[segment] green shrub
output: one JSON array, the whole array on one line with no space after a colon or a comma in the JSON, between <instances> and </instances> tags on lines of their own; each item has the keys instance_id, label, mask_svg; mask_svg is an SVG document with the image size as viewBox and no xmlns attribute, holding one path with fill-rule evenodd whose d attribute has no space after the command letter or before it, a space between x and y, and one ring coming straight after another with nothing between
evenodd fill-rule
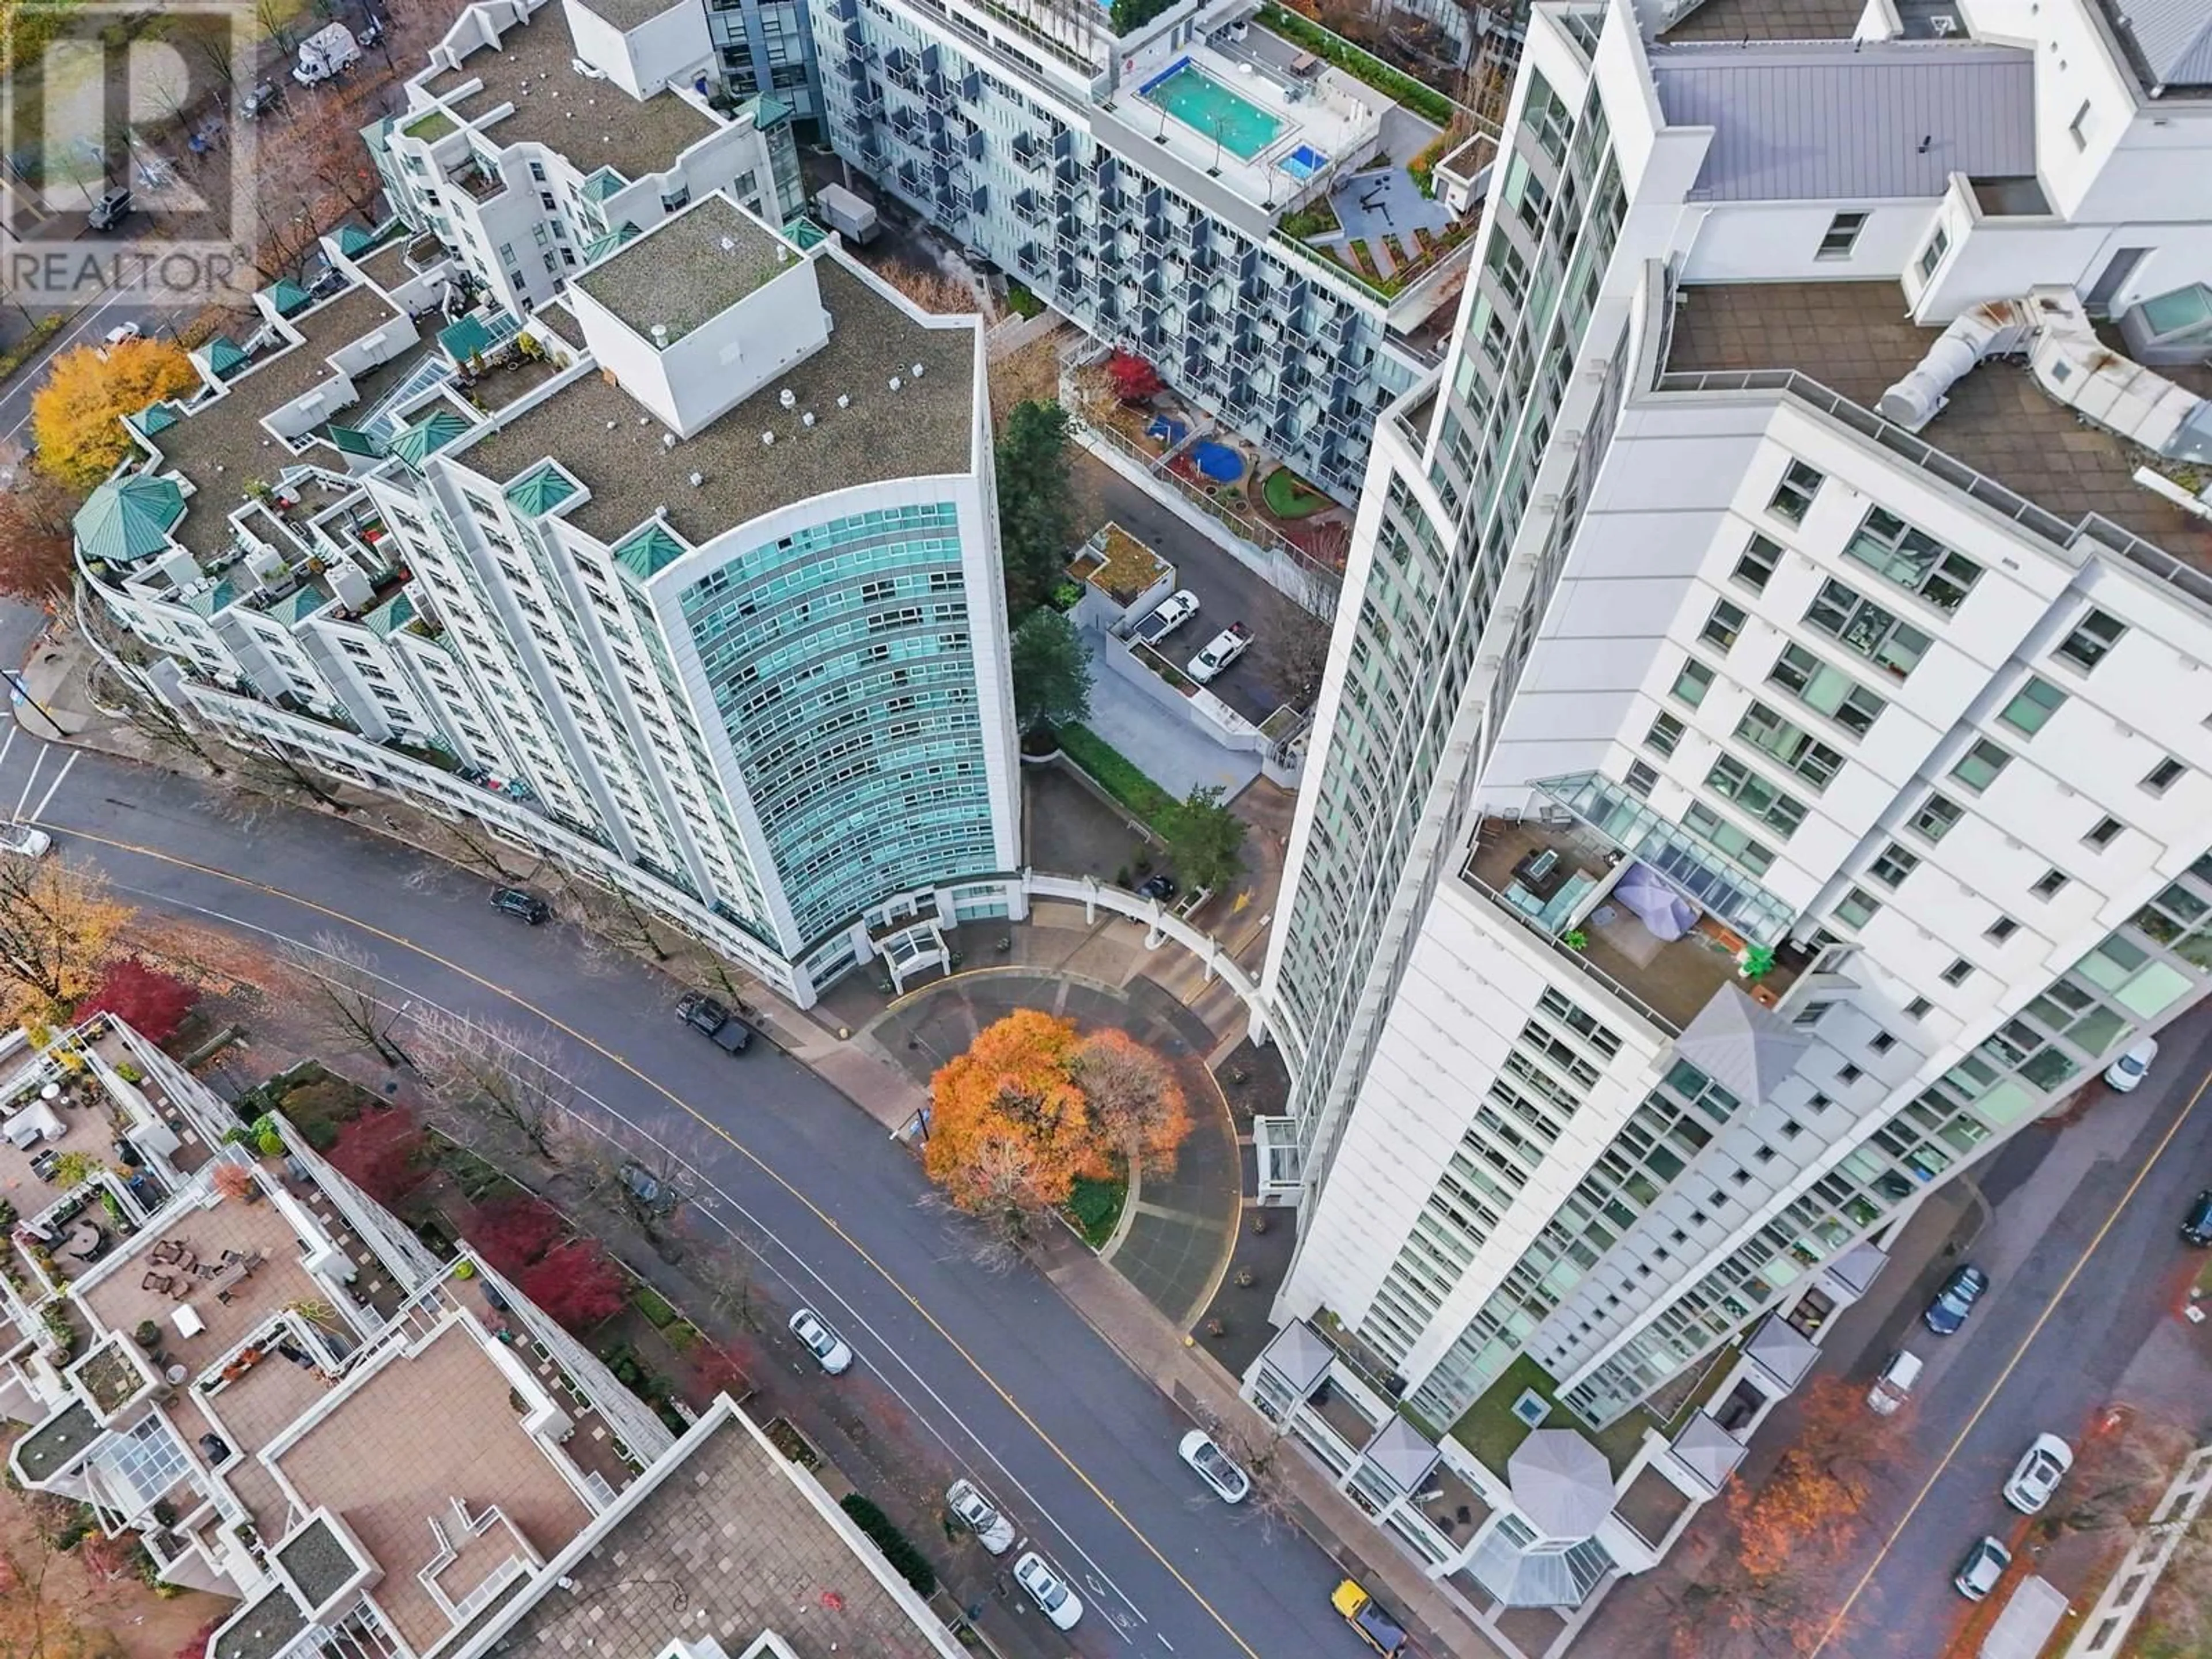
<instances>
[{"instance_id":1,"label":"green shrub","mask_svg":"<svg viewBox=\"0 0 2212 1659\"><path fill-rule=\"evenodd\" d=\"M1322 25L1276 4L1262 6L1258 17L1261 26L1313 52L1438 126L1449 126L1455 107L1448 97L1395 69Z\"/></svg>"},{"instance_id":2,"label":"green shrub","mask_svg":"<svg viewBox=\"0 0 2212 1659\"><path fill-rule=\"evenodd\" d=\"M926 1597L933 1594L938 1583L933 1567L908 1539L871 1500L855 1492L841 1498L841 1506L883 1553L888 1564L920 1595Z\"/></svg>"},{"instance_id":3,"label":"green shrub","mask_svg":"<svg viewBox=\"0 0 2212 1659\"><path fill-rule=\"evenodd\" d=\"M1068 757L1113 798L1140 818L1164 834L1170 829L1176 805L1164 789L1133 763L1080 723L1070 722L1056 728L1061 746Z\"/></svg>"},{"instance_id":4,"label":"green shrub","mask_svg":"<svg viewBox=\"0 0 2212 1659\"><path fill-rule=\"evenodd\" d=\"M649 1287L641 1286L632 1296L632 1304L643 1316L658 1329L665 1329L677 1319L677 1313L671 1304Z\"/></svg>"},{"instance_id":5,"label":"green shrub","mask_svg":"<svg viewBox=\"0 0 2212 1659\"><path fill-rule=\"evenodd\" d=\"M319 1152L329 1151L338 1140L340 1132L335 1125L325 1120L316 1117L299 1125L300 1132L312 1149Z\"/></svg>"},{"instance_id":6,"label":"green shrub","mask_svg":"<svg viewBox=\"0 0 2212 1659\"><path fill-rule=\"evenodd\" d=\"M679 1320L665 1328L664 1334L672 1349L680 1355L690 1352L703 1340L702 1334L689 1322Z\"/></svg>"},{"instance_id":7,"label":"green shrub","mask_svg":"<svg viewBox=\"0 0 2212 1659\"><path fill-rule=\"evenodd\" d=\"M1092 1248L1099 1248L1112 1234L1126 1197L1126 1185L1121 1180L1079 1177L1074 1181L1066 1206L1067 1212Z\"/></svg>"}]
</instances>

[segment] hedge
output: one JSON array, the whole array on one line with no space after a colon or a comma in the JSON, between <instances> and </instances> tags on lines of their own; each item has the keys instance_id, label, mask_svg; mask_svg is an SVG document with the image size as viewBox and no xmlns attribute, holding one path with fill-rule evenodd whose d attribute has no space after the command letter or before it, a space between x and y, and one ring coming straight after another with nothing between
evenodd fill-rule
<instances>
[{"instance_id":1,"label":"hedge","mask_svg":"<svg viewBox=\"0 0 2212 1659\"><path fill-rule=\"evenodd\" d=\"M1323 26L1277 4L1263 5L1258 15L1261 26L1304 47L1384 94L1437 126L1449 127L1455 106L1447 96L1396 70Z\"/></svg>"},{"instance_id":2,"label":"hedge","mask_svg":"<svg viewBox=\"0 0 2212 1659\"><path fill-rule=\"evenodd\" d=\"M856 1492L842 1498L840 1505L878 1547L890 1565L920 1595L927 1598L938 1586L934 1571L916 1548L872 1501Z\"/></svg>"},{"instance_id":3,"label":"hedge","mask_svg":"<svg viewBox=\"0 0 2212 1659\"><path fill-rule=\"evenodd\" d=\"M1110 796L1164 835L1170 833L1178 805L1163 788L1128 759L1080 723L1070 722L1055 727L1062 750Z\"/></svg>"}]
</instances>

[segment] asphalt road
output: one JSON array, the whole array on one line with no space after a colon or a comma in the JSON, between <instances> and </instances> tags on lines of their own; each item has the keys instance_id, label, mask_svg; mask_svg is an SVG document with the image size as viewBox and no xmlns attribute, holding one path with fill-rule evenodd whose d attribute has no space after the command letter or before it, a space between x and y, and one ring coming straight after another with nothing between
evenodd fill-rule
<instances>
[{"instance_id":1,"label":"asphalt road","mask_svg":"<svg viewBox=\"0 0 2212 1659\"><path fill-rule=\"evenodd\" d=\"M1173 1449L1188 1422L1033 1273L979 1271L945 1219L915 1205L925 1187L914 1162L874 1122L811 1072L763 1045L735 1062L707 1042L681 1041L669 1018L673 988L659 975L553 927L532 930L491 916L482 883L345 823L276 808L250 814L192 780L34 740L14 728L0 750L0 808L48 828L63 854L91 858L142 908L194 915L272 941L336 933L366 947L404 994L544 1034L545 1054L564 1057L581 1089L691 1158L717 1193L706 1209L760 1244L762 1277L782 1280L780 1297L809 1302L836 1324L873 1375L1000 1500L1033 1546L1067 1571L1090 1608L1070 1644L1100 1657L1132 1650L1258 1659L1357 1655L1363 1649L1328 1607L1335 1570L1309 1540L1204 1496Z\"/></svg>"},{"instance_id":2,"label":"asphalt road","mask_svg":"<svg viewBox=\"0 0 2212 1659\"><path fill-rule=\"evenodd\" d=\"M2112 1405L2157 1413L2201 1437L2212 1416L2201 1342L2179 1316L2189 1279L2203 1257L2177 1237L2190 1198L2212 1182L2212 1101L2199 1101L2212 1077L2212 1012L2197 1011L2164 1034L2157 1066L2135 1094L2100 1098L2082 1121L2061 1133L2031 1127L1997 1155L1978 1177L1996 1207L1990 1221L1958 1256L1936 1260L1904 1296L1854 1376L1868 1382L1893 1350L1907 1346L1928 1362L1915 1391L1914 1451L1870 1507L1870 1544L1841 1581L1856 1593L1848 1615L1821 1651L1831 1657L1936 1654L1967 1609L1948 1582L1968 1547L1986 1533L2011 1547L2020 1560L1999 1597L2033 1567L2027 1520L2002 1503L2001 1486L2038 1432L2054 1432L2077 1447ZM1918 1320L1937 1285L1962 1260L1990 1271L1993 1288L1956 1337L1936 1337Z\"/></svg>"}]
</instances>

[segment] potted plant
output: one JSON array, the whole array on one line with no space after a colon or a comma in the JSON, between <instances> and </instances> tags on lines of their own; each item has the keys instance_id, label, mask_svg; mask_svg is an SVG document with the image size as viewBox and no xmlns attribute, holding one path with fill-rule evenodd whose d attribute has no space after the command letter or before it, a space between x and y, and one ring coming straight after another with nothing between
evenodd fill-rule
<instances>
[{"instance_id":1,"label":"potted plant","mask_svg":"<svg viewBox=\"0 0 2212 1659\"><path fill-rule=\"evenodd\" d=\"M160 1346L161 1337L160 1327L151 1318L140 1321L134 1330L134 1340L143 1348L150 1352Z\"/></svg>"}]
</instances>

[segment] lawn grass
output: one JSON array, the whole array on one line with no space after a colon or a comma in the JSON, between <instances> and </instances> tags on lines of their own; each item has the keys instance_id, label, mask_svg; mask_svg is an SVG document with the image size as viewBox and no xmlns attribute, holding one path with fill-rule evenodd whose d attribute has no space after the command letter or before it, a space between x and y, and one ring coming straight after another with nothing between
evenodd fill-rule
<instances>
[{"instance_id":1,"label":"lawn grass","mask_svg":"<svg viewBox=\"0 0 2212 1659\"><path fill-rule=\"evenodd\" d=\"M1545 1426L1568 1426L1572 1421L1555 1401L1555 1382L1534 1358L1524 1353L1517 1357L1452 1427L1449 1432L1490 1469L1503 1477L1510 1456L1532 1430L1512 1413L1511 1407L1523 1392L1533 1389L1552 1405Z\"/></svg>"},{"instance_id":2,"label":"lawn grass","mask_svg":"<svg viewBox=\"0 0 2212 1659\"><path fill-rule=\"evenodd\" d=\"M1023 319L1031 319L1042 313L1046 307L1044 304L1030 289L1018 282L1010 281L1008 284L1007 303L1009 309Z\"/></svg>"},{"instance_id":3,"label":"lawn grass","mask_svg":"<svg viewBox=\"0 0 2212 1659\"><path fill-rule=\"evenodd\" d=\"M1115 1232L1127 1196L1126 1182L1118 1176L1106 1179L1076 1178L1066 1209L1068 1217L1094 1250L1102 1248Z\"/></svg>"},{"instance_id":4,"label":"lawn grass","mask_svg":"<svg viewBox=\"0 0 2212 1659\"><path fill-rule=\"evenodd\" d=\"M1170 833L1178 803L1136 765L1081 723L1069 722L1056 727L1063 752L1110 796L1163 836Z\"/></svg>"},{"instance_id":5,"label":"lawn grass","mask_svg":"<svg viewBox=\"0 0 2212 1659\"><path fill-rule=\"evenodd\" d=\"M1293 521L1311 516L1331 506L1330 498L1310 487L1287 467L1279 467L1266 477L1261 486L1261 497L1268 511L1279 518Z\"/></svg>"}]
</instances>

